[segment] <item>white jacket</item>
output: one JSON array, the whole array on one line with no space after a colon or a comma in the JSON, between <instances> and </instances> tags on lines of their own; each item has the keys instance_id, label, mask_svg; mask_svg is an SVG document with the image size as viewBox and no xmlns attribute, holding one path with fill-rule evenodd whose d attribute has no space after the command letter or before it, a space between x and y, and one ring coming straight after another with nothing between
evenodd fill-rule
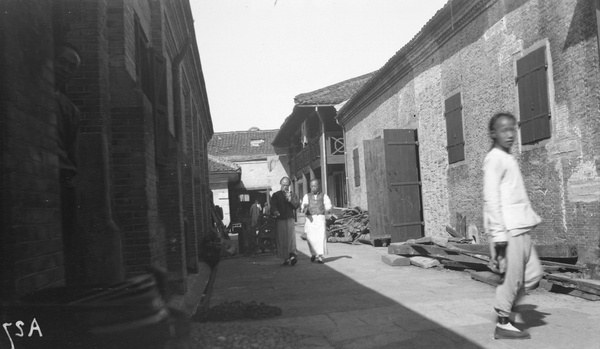
<instances>
[{"instance_id":1,"label":"white jacket","mask_svg":"<svg viewBox=\"0 0 600 349\"><path fill-rule=\"evenodd\" d=\"M528 230L522 228L532 228L541 223L541 219L532 209L524 184L523 178L516 159L510 154L494 147L485 157L483 166L484 178L483 194L484 200L484 227L487 234L491 235L493 242L508 241L507 233L512 230L511 235L518 235Z\"/></svg>"}]
</instances>

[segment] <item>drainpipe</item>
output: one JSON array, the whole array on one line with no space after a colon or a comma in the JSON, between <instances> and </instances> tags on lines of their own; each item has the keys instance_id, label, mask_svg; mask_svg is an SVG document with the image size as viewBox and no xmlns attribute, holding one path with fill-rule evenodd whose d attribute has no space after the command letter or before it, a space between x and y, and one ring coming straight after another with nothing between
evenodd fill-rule
<instances>
[{"instance_id":1,"label":"drainpipe","mask_svg":"<svg viewBox=\"0 0 600 349\"><path fill-rule=\"evenodd\" d=\"M319 107L315 107L315 111L321 123L322 134L321 145L321 162L322 172L321 170L322 178L322 189L323 193L328 195L328 182L327 163L326 140L324 119L322 115L319 110Z\"/></svg>"},{"instance_id":2,"label":"drainpipe","mask_svg":"<svg viewBox=\"0 0 600 349\"><path fill-rule=\"evenodd\" d=\"M347 164L348 164L347 160L346 133L345 126L341 125L336 117L335 119L337 124L341 126L343 132L344 150L344 162L345 174L344 172L345 177L346 197L346 203L345 203L347 207L350 207L350 189L348 177L349 169L348 171Z\"/></svg>"}]
</instances>

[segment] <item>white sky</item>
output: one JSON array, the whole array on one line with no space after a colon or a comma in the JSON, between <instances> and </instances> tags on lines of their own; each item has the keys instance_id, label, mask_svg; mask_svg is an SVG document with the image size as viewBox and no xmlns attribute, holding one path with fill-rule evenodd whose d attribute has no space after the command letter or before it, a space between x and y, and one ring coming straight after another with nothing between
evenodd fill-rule
<instances>
[{"instance_id":1,"label":"white sky","mask_svg":"<svg viewBox=\"0 0 600 349\"><path fill-rule=\"evenodd\" d=\"M246 130L254 126L264 129L277 129L291 112L294 105L293 98L298 94L308 92L379 69L399 50L414 37L433 15L445 4L448 0L276 0L226 0L190 0L214 128L216 132Z\"/></svg>"}]
</instances>

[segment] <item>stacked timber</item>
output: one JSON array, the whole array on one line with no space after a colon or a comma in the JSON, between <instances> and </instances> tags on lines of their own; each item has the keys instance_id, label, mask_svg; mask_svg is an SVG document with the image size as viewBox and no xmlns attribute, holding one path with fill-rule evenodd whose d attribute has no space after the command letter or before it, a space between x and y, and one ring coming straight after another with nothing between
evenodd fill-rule
<instances>
[{"instance_id":1,"label":"stacked timber","mask_svg":"<svg viewBox=\"0 0 600 349\"><path fill-rule=\"evenodd\" d=\"M429 237L398 243L391 243L388 247L388 254L410 259L410 264L424 268L434 267L468 271L473 279L487 283L494 286L499 284L502 278L498 271L491 267L489 245L468 243L472 241L457 234L457 237ZM600 300L600 281L590 279L586 268L577 264L577 246L564 244L540 244L534 246L541 260L544 271L544 278L540 284L545 289L549 291L567 294L591 300ZM396 265L408 265L396 262Z\"/></svg>"},{"instance_id":2,"label":"stacked timber","mask_svg":"<svg viewBox=\"0 0 600 349\"><path fill-rule=\"evenodd\" d=\"M327 221L328 237L327 242L339 242L356 243L362 240L368 240L369 228L369 216L368 211L361 210L359 206L354 208L347 208L342 211L341 218L334 215Z\"/></svg>"}]
</instances>

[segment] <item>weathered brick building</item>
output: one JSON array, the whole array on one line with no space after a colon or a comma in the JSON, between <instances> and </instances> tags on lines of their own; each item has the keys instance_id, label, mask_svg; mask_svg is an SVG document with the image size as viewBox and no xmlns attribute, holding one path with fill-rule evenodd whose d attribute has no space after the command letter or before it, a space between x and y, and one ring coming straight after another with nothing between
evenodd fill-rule
<instances>
[{"instance_id":1,"label":"weathered brick building","mask_svg":"<svg viewBox=\"0 0 600 349\"><path fill-rule=\"evenodd\" d=\"M570 243L579 245L580 260L597 262L600 230L600 116L598 20L599 1L575 0L556 1L534 0L452 0L440 9L418 34L381 68L376 74L338 113L338 119L345 129L350 204L368 208L368 198L367 177L372 168L365 168L365 157L373 153L365 141L382 138L383 148L410 143L385 140L384 129L412 130L417 138L410 142L418 150L414 159L396 159L402 169L412 161L420 178L420 207L425 236L443 235L445 225L453 222L456 212L465 213L469 221L482 230L482 161L490 146L487 126L489 118L498 111L513 112L519 119L520 137L512 152L519 160L534 209L543 217L543 223L532 233L536 243ZM388 187L397 193L404 189Z\"/></svg>"},{"instance_id":2,"label":"weathered brick building","mask_svg":"<svg viewBox=\"0 0 600 349\"><path fill-rule=\"evenodd\" d=\"M239 219L248 215L251 206L257 199L262 206L269 201L271 192L281 189L279 183L281 178L289 174L284 152L271 144L279 130L261 130L254 127L247 131L217 132L208 144L208 154L239 166L240 176L238 180L228 182L225 188L217 175L221 167L213 167L214 172L212 177L215 181L211 181L211 187L216 195L221 193L221 199L215 200L215 204L223 207L225 211L229 211L232 220Z\"/></svg>"},{"instance_id":3,"label":"weathered brick building","mask_svg":"<svg viewBox=\"0 0 600 349\"><path fill-rule=\"evenodd\" d=\"M273 141L273 145L287 150L287 157L291 180L296 191L301 197L306 193L310 192L310 180L315 179L321 180L321 188L331 199L334 207L346 207L347 201L347 188L345 168L345 146L343 132L341 126L337 124L335 119L337 110L372 77L373 73L364 74L317 90L297 95L294 99L295 105L291 114L285 119Z\"/></svg>"},{"instance_id":4,"label":"weathered brick building","mask_svg":"<svg viewBox=\"0 0 600 349\"><path fill-rule=\"evenodd\" d=\"M66 94L81 111L81 124L78 143L77 218L81 239L82 263L81 274L75 278L80 283L112 282L144 272L151 265L167 270L171 287L180 294L187 292L187 276L196 271L202 256L202 238L210 229L207 145L213 131L189 1L168 0L146 1L122 0L57 0L52 2L34 1L2 1L0 44L2 52L1 87L2 197L2 217L0 222L1 298L10 299L41 288L65 284L63 236L60 215L56 116L54 112L53 53L58 41L70 43L79 50L82 61L80 69L68 85Z\"/></svg>"}]
</instances>

